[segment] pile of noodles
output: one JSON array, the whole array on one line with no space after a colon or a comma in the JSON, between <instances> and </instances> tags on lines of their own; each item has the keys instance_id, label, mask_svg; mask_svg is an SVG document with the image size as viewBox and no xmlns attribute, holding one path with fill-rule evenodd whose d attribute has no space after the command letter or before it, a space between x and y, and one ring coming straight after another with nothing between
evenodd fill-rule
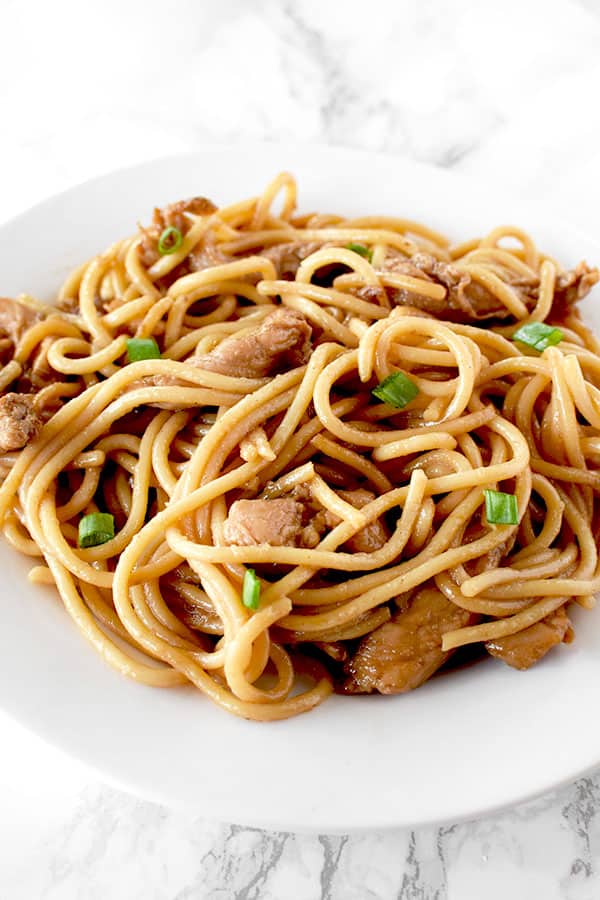
<instances>
[{"instance_id":1,"label":"pile of noodles","mask_svg":"<svg viewBox=\"0 0 600 900\"><path fill-rule=\"evenodd\" d=\"M444 237L414 222L377 216L351 220L332 215L297 215L295 181L283 174L259 197L186 218L181 247L147 264L143 251L144 232L117 242L69 276L58 298L63 310L46 316L27 331L0 377L3 392L41 355L56 377L40 390L46 408L54 409L37 438L20 452L4 454L0 507L5 536L12 546L35 559L31 581L55 584L66 609L82 633L113 667L145 684L166 687L190 682L227 710L250 719L275 720L308 710L331 694L334 679L320 646L356 640L378 628L419 585L434 584L452 603L479 616L479 623L444 634L443 650L517 633L573 601L590 608L600 583L596 542L600 469L600 347L571 308L552 320L553 289L561 268L516 227L498 228L483 239L452 247ZM313 351L307 364L265 379L231 377L192 366L184 359L208 352L226 336L249 331L280 303L302 313L313 328ZM279 496L301 484L341 521L312 549L287 546L227 546L222 525L234 499ZM508 316L484 327L438 320L409 305L393 307L380 289L391 286L440 301L446 289L439 284L385 271L384 260L390 251L410 258L422 250L467 272L495 295ZM118 526L114 539L86 550L77 545L77 525L82 516L99 509L112 511ZM510 339L518 324L550 320L564 332L561 343L538 354ZM374 398L371 389L399 369L419 387L417 397L401 412ZM291 280L279 279L272 261L260 251L294 241L315 243ZM340 549L359 529L384 515L394 524L388 542L370 555ZM483 515L484 488L516 494L519 524L490 526ZM163 358L125 364L126 341L132 336L155 336ZM254 566L261 579L260 603L254 611L241 602L246 568ZM376 497L359 511L336 492L350 482L368 487ZM529 309L511 287L517 278L540 280L534 309ZM185 267L187 255L205 247L217 262L194 272ZM340 271L329 285L314 276L330 267ZM371 260L347 248L350 242L369 247ZM276 215L272 203L282 191L284 208Z\"/></svg>"}]
</instances>

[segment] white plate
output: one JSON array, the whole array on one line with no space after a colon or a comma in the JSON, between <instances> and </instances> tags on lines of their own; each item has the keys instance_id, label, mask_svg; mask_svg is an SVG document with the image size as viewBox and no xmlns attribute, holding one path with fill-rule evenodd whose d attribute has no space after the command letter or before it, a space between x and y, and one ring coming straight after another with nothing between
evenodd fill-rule
<instances>
[{"instance_id":1,"label":"white plate","mask_svg":"<svg viewBox=\"0 0 600 900\"><path fill-rule=\"evenodd\" d=\"M152 799L210 818L269 827L331 831L414 825L477 815L542 792L600 763L600 611L576 614L576 642L559 648L531 671L521 674L493 660L435 679L409 696L332 698L310 714L276 724L257 724L237 719L218 709L194 689L162 690L141 686L114 673L80 636L50 588L32 587L26 581L27 561L2 543L0 547L0 705L39 734L84 761L118 785ZM328 148L264 145L210 148L192 155L152 162L97 179L44 202L0 228L0 294L11 295L24 290L48 299L69 269L135 228L135 222L148 219L153 206L203 192L221 204L257 193L276 172L288 168L299 177L301 208L353 214L384 213L415 217L459 239L479 235L499 223L515 221L530 230L542 247L571 264L582 258L599 262L600 247L570 228L517 206L485 185L472 183L447 173L386 156ZM588 320L600 330L600 316L588 302Z\"/></svg>"}]
</instances>

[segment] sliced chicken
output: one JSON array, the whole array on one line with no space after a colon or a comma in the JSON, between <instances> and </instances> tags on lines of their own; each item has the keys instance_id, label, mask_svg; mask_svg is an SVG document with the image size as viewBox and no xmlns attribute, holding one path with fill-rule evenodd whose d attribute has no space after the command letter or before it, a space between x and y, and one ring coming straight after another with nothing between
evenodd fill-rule
<instances>
[{"instance_id":1,"label":"sliced chicken","mask_svg":"<svg viewBox=\"0 0 600 900\"><path fill-rule=\"evenodd\" d=\"M229 263L235 261L236 258L225 254L220 250L210 230L204 238L189 254L186 261L187 265L185 271L193 272L202 271L212 267ZM183 268L180 274L184 274Z\"/></svg>"},{"instance_id":2,"label":"sliced chicken","mask_svg":"<svg viewBox=\"0 0 600 900\"><path fill-rule=\"evenodd\" d=\"M390 534L384 521L380 518L368 524L360 530L343 545L341 549L354 553L371 553L380 549L389 540ZM365 489L357 489L355 490L341 490L337 492L342 499L359 509L363 507L375 499L375 494ZM324 531L329 531L340 523L340 518L328 510L323 510L322 513L317 513L311 524L318 534L318 540L320 540Z\"/></svg>"},{"instance_id":3,"label":"sliced chicken","mask_svg":"<svg viewBox=\"0 0 600 900\"><path fill-rule=\"evenodd\" d=\"M294 490L290 496L271 499L239 500L231 505L224 528L224 535L227 543L242 546L269 544L273 546L293 546L312 548L318 544L324 534L341 522L338 517L314 503L304 488ZM356 553L371 553L383 546L390 536L385 525L381 520L376 520L358 532L342 546L343 550ZM371 492L360 489L355 491L340 491L338 495L359 509L375 498Z\"/></svg>"},{"instance_id":4,"label":"sliced chicken","mask_svg":"<svg viewBox=\"0 0 600 900\"><path fill-rule=\"evenodd\" d=\"M184 362L206 370L237 377L260 378L293 368L306 362L310 353L310 327L302 315L286 308L279 308L263 320L261 324L251 332L239 337L233 335L226 338L208 354L188 357ZM154 386L162 387L177 386L191 387L189 383L174 376L157 374L131 382L127 388L127 392L141 387ZM168 402L152 404L158 408L169 409L176 408Z\"/></svg>"},{"instance_id":5,"label":"sliced chicken","mask_svg":"<svg viewBox=\"0 0 600 900\"><path fill-rule=\"evenodd\" d=\"M561 317L567 314L571 306L575 305L589 293L591 289L600 279L600 271L596 268L591 268L583 261L578 264L574 270L569 270L558 275L556 280L552 310L553 316Z\"/></svg>"},{"instance_id":6,"label":"sliced chicken","mask_svg":"<svg viewBox=\"0 0 600 900\"><path fill-rule=\"evenodd\" d=\"M198 216L204 216L209 215L215 212L218 208L208 198L199 196L190 199L177 201L162 208L155 208L153 218L153 223L162 229L169 227L175 227L184 232L189 227L190 221L185 214L189 213Z\"/></svg>"},{"instance_id":7,"label":"sliced chicken","mask_svg":"<svg viewBox=\"0 0 600 900\"><path fill-rule=\"evenodd\" d=\"M15 347L27 330L43 318L42 309L30 304L10 298L0 297L0 334L6 336Z\"/></svg>"},{"instance_id":8,"label":"sliced chicken","mask_svg":"<svg viewBox=\"0 0 600 900\"><path fill-rule=\"evenodd\" d=\"M160 257L158 250L158 241L163 231L169 227L175 227L185 235L191 222L185 213L201 216L209 215L216 211L217 207L205 197L195 197L190 199L178 201L161 208L155 208L154 211L152 224L147 228L142 229L142 238L139 251L142 262L148 268L154 264Z\"/></svg>"},{"instance_id":9,"label":"sliced chicken","mask_svg":"<svg viewBox=\"0 0 600 900\"><path fill-rule=\"evenodd\" d=\"M42 421L34 407L35 396L31 394L8 393L0 398L0 452L8 452L22 449L28 443L36 437L42 425Z\"/></svg>"},{"instance_id":10,"label":"sliced chicken","mask_svg":"<svg viewBox=\"0 0 600 900\"><path fill-rule=\"evenodd\" d=\"M418 253L409 260L394 257L386 266L386 270L399 274L403 274L440 284L447 289L446 297L440 300L417 295L410 291L392 288L390 292L392 301L397 305L411 305L416 306L437 317L454 321L469 322L494 317L507 317L509 313L505 306L486 288L474 280L469 273L461 270L454 264L443 262L426 253ZM535 301L535 292L539 284L537 280L529 282L521 279L512 283L514 288L525 303L532 306ZM507 281L511 280L507 272Z\"/></svg>"},{"instance_id":11,"label":"sliced chicken","mask_svg":"<svg viewBox=\"0 0 600 900\"><path fill-rule=\"evenodd\" d=\"M302 261L310 255L320 249L323 244L316 242L305 242L298 241L278 245L259 251L260 255L269 258L273 263L280 279L289 280L293 280Z\"/></svg>"},{"instance_id":12,"label":"sliced chicken","mask_svg":"<svg viewBox=\"0 0 600 900\"><path fill-rule=\"evenodd\" d=\"M409 306L441 319L466 323L493 318L507 318L511 314L492 292L472 278L471 274L460 269L457 265L441 261L427 253L418 253L409 259L400 255L389 255L384 262L383 271L417 278L442 285L446 288L446 297L439 299L423 296L411 290L389 286L385 289L388 297L394 305ZM591 269L584 263L580 263L575 269L559 275L556 283L553 313L557 315L565 314L568 307L584 297L600 277L598 269ZM509 284L529 309L533 308L538 297L540 279L524 277L507 270L503 275L503 280ZM367 286L356 292L364 299L377 302L378 287Z\"/></svg>"},{"instance_id":13,"label":"sliced chicken","mask_svg":"<svg viewBox=\"0 0 600 900\"><path fill-rule=\"evenodd\" d=\"M554 647L567 639L570 632L570 621L563 607L541 621L518 633L486 642L485 647L491 655L500 659L508 665L519 670L526 670L536 663Z\"/></svg>"},{"instance_id":14,"label":"sliced chicken","mask_svg":"<svg viewBox=\"0 0 600 900\"><path fill-rule=\"evenodd\" d=\"M295 368L307 362L311 351L311 328L302 314L286 307L279 307L267 316L257 328L250 332L240 336L232 335L226 338L209 353L202 356L192 357L185 361L200 368L234 377L260 378L269 376Z\"/></svg>"},{"instance_id":15,"label":"sliced chicken","mask_svg":"<svg viewBox=\"0 0 600 900\"><path fill-rule=\"evenodd\" d=\"M451 655L441 650L442 637L444 633L467 625L474 621L472 614L458 607L444 597L442 593L434 588L423 588L416 593L408 609L394 614L391 619L362 639L355 654L344 667L347 677L341 688L345 693L370 693L376 691L385 694L407 692L423 684Z\"/></svg>"},{"instance_id":16,"label":"sliced chicken","mask_svg":"<svg viewBox=\"0 0 600 900\"><path fill-rule=\"evenodd\" d=\"M303 509L302 504L289 497L266 500L237 500L231 505L224 527L225 542L230 545L247 546L266 544L273 546L297 546L302 536L302 521Z\"/></svg>"}]
</instances>

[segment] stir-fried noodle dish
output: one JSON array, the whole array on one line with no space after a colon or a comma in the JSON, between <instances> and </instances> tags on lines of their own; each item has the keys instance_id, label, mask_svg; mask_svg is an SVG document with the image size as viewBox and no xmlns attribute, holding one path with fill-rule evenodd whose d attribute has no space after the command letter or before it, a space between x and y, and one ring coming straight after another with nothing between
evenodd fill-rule
<instances>
[{"instance_id":1,"label":"stir-fried noodle dish","mask_svg":"<svg viewBox=\"0 0 600 900\"><path fill-rule=\"evenodd\" d=\"M573 641L569 604L592 608L600 580L596 537L600 520L600 343L582 323L577 304L600 278L584 261L571 270L536 247L530 236L511 224L459 244L415 221L374 214L353 218L322 212L298 213L295 180L284 172L259 196L219 208L202 196L156 209L151 222L74 270L51 306L25 295L0 300L0 509L5 539L31 560L30 581L54 586L74 624L111 666L148 686L193 684L225 709L249 719L275 720L309 710L331 694L398 693L420 686L456 654L452 662L489 654L517 669L528 669L555 646Z\"/></svg>"}]
</instances>

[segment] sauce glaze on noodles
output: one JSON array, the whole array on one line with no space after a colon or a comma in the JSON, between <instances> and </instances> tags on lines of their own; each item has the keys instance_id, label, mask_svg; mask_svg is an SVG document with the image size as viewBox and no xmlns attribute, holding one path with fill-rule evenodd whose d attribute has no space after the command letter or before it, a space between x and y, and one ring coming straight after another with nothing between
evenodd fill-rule
<instances>
[{"instance_id":1,"label":"sauce glaze on noodles","mask_svg":"<svg viewBox=\"0 0 600 900\"><path fill-rule=\"evenodd\" d=\"M145 684L166 687L190 682L232 713L259 721L284 718L313 708L343 682L358 646L409 609L417 591L432 591L463 613L462 626L443 630L425 650L434 654L433 670L461 645L494 641L523 632L574 601L590 609L600 582L597 548L600 447L600 349L574 308L578 284L516 227L504 227L457 247L429 228L399 218L296 214L296 184L283 173L258 197L216 210L208 203L157 214L156 225L116 244L72 273L59 293L59 310L47 311L23 334L0 375L4 393L34 370L43 380L33 384L45 424L26 448L3 455L0 511L6 538L17 550L39 560L29 574L33 582L54 583L72 620L111 666ZM251 335L279 304L301 314L312 328L312 352L307 363L265 378L227 374L191 364L231 336ZM316 546L226 543L226 524L234 500L290 497L295 489L328 519ZM100 509L115 515L116 537L96 547L78 548L77 529L80 517ZM418 386L419 394L401 411L374 399L372 388L399 369ZM548 322L562 329L563 341L539 353L510 339L517 327L530 322ZM518 525L490 525L483 514L484 488L517 495ZM126 364L127 338L155 336L163 357ZM387 529L384 544L369 552L351 551L349 541L368 525L381 521ZM166 220L175 221L184 238L174 253L158 256L156 241ZM255 568L262 584L258 610L242 604L242 583L247 567ZM460 290L447 273L470 280L473 311L448 304ZM372 493L360 509L339 490L367 488ZM405 264L427 255L429 269Z\"/></svg>"}]
</instances>

